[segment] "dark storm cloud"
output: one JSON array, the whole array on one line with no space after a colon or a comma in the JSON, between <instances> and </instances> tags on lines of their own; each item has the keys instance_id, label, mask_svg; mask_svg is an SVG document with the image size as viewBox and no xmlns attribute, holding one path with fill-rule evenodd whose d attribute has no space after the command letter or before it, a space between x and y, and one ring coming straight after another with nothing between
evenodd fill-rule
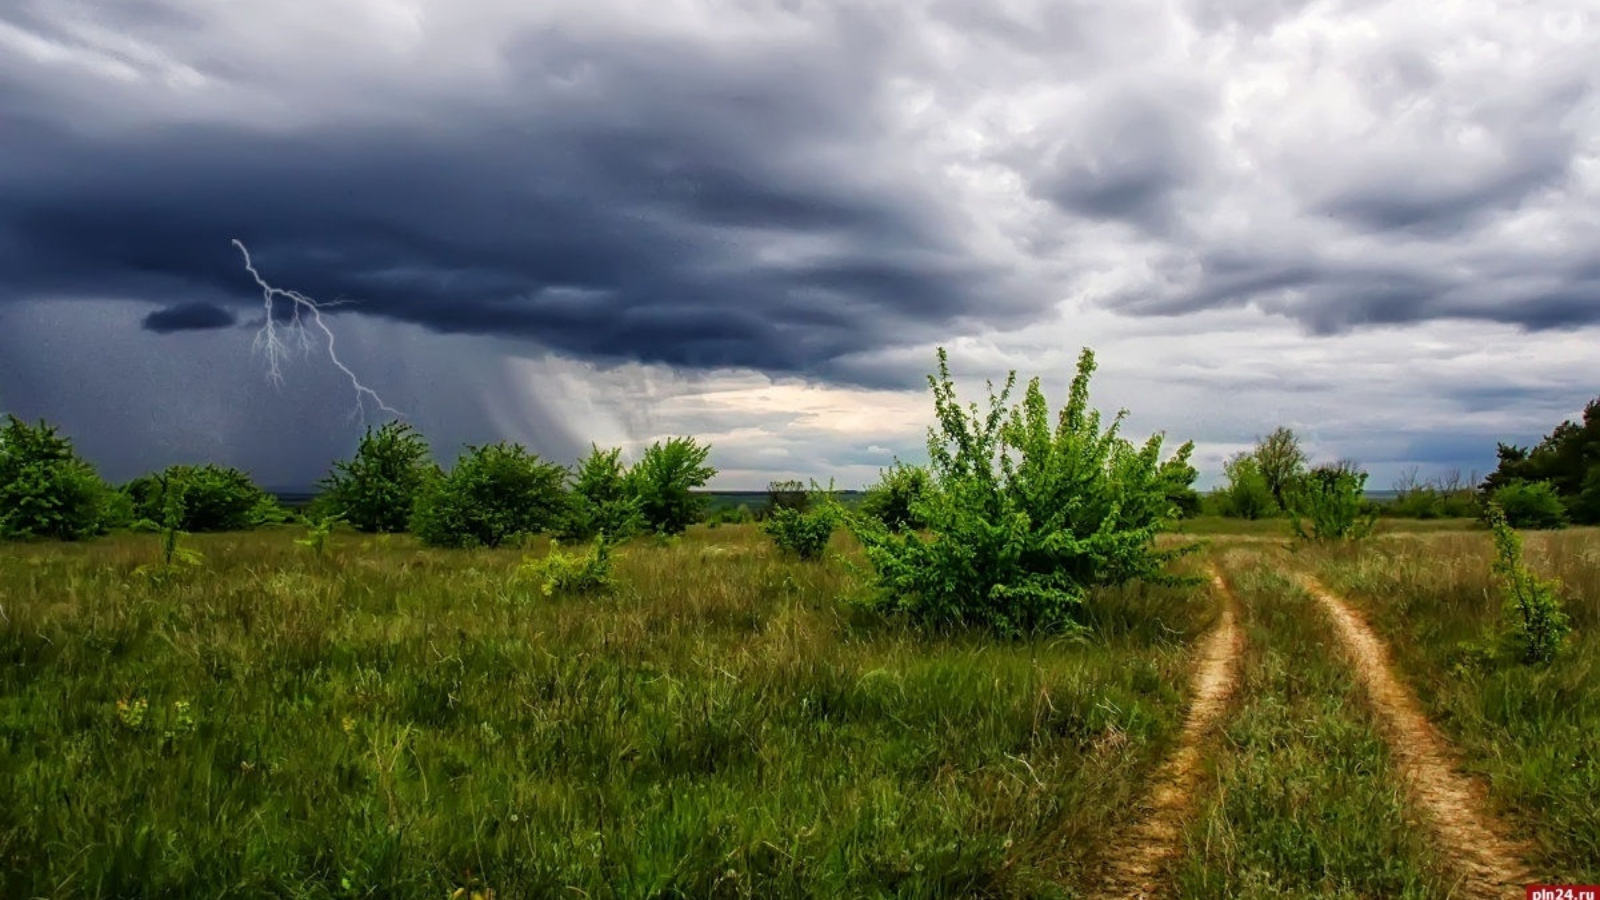
<instances>
[{"instance_id":1,"label":"dark storm cloud","mask_svg":"<svg viewBox=\"0 0 1600 900\"><path fill-rule=\"evenodd\" d=\"M243 239L267 281L324 299L346 298L344 310L424 325L436 331L526 337L572 357L657 362L693 367L748 366L779 372L809 371L841 355L934 336L969 316L1004 325L1034 315L1037 299L995 291L1006 275L964 251L956 223L930 198L878 176L800 161L809 145L872 138L868 75L828 60L698 57L678 47L582 44L547 30L513 40L504 56L517 81L498 103L432 110L425 129L353 124L271 134L212 123L90 137L23 91L0 103L11 129L0 169L0 296L96 295L181 304L183 312L154 317L149 328L171 327L200 309L260 302L230 238ZM787 258L764 251L788 239L810 239L821 248Z\"/></svg>"},{"instance_id":2,"label":"dark storm cloud","mask_svg":"<svg viewBox=\"0 0 1600 900\"><path fill-rule=\"evenodd\" d=\"M228 327L236 324L237 318L233 311L208 303L197 301L173 305L150 313L141 322L143 329L163 334L181 331L204 330Z\"/></svg>"}]
</instances>

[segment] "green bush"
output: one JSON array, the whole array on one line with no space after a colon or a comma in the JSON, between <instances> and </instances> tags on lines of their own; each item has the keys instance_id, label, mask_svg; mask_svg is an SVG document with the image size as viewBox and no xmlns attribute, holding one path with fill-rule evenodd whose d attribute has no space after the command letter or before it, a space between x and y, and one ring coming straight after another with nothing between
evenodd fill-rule
<instances>
[{"instance_id":1,"label":"green bush","mask_svg":"<svg viewBox=\"0 0 1600 900\"><path fill-rule=\"evenodd\" d=\"M612 590L614 586L610 553L611 541L602 535L595 539L586 553L582 555L569 554L562 551L558 542L552 539L549 554L542 560L525 562L522 568L523 576L539 584L541 592L548 597L560 597L593 594Z\"/></svg>"},{"instance_id":2,"label":"green bush","mask_svg":"<svg viewBox=\"0 0 1600 900\"><path fill-rule=\"evenodd\" d=\"M457 548L500 545L524 535L538 533L555 526L565 511L564 484L568 474L565 468L542 460L519 445L502 442L490 445L469 447L448 474L431 476L419 495L410 527L423 542L432 546Z\"/></svg>"},{"instance_id":3,"label":"green bush","mask_svg":"<svg viewBox=\"0 0 1600 900\"><path fill-rule=\"evenodd\" d=\"M323 489L318 511L325 515L337 515L360 531L371 533L390 533L406 531L418 497L428 482L433 468L430 462L430 450L425 438L406 422L389 421L375 431L368 427L352 460L334 462L332 472L318 484Z\"/></svg>"},{"instance_id":4,"label":"green bush","mask_svg":"<svg viewBox=\"0 0 1600 900\"><path fill-rule=\"evenodd\" d=\"M59 435L56 428L41 421L34 427L11 414L0 428L0 538L78 540L104 533L115 511L111 490L99 477L91 466L76 455L70 440Z\"/></svg>"},{"instance_id":5,"label":"green bush","mask_svg":"<svg viewBox=\"0 0 1600 900\"><path fill-rule=\"evenodd\" d=\"M289 518L272 497L256 486L247 474L234 468L207 464L199 466L175 464L157 474L134 479L123 489L133 501L136 518L165 522L168 492L175 492L181 515L177 528L192 533L248 530L266 524L280 524Z\"/></svg>"},{"instance_id":6,"label":"green bush","mask_svg":"<svg viewBox=\"0 0 1600 900\"><path fill-rule=\"evenodd\" d=\"M928 492L931 478L925 468L897 462L889 469L880 471L880 481L867 490L859 508L859 514L873 518L891 531L919 530L927 524L918 508Z\"/></svg>"},{"instance_id":7,"label":"green bush","mask_svg":"<svg viewBox=\"0 0 1600 900\"><path fill-rule=\"evenodd\" d=\"M1503 511L1491 502L1485 515L1493 531L1497 555L1491 569L1499 579L1505 596L1506 617L1511 621L1507 637L1519 659L1526 663L1544 663L1554 659L1570 629L1570 623L1559 598L1560 585L1557 581L1540 579L1522 563L1522 538L1511 528Z\"/></svg>"},{"instance_id":8,"label":"green bush","mask_svg":"<svg viewBox=\"0 0 1600 900\"><path fill-rule=\"evenodd\" d=\"M1088 384L1095 366L1092 351L1082 351L1066 408L1053 417L1036 378L1030 382L1020 406L1009 406L1015 372L997 396L990 385L989 411L965 410L956 398L944 350L939 351L937 376L929 376L938 424L929 433L931 490L915 508L924 515L931 537L914 532L894 533L873 518L857 517L856 528L878 578L880 604L934 625L979 625L1009 636L1035 630L1079 630L1078 612L1090 588L1141 579L1162 579L1164 563L1193 547L1156 550L1155 536L1176 514L1162 470L1160 434L1138 447L1118 434L1124 412L1102 431L1100 414L1088 407ZM1186 461L1193 445L1185 443L1174 457Z\"/></svg>"},{"instance_id":9,"label":"green bush","mask_svg":"<svg viewBox=\"0 0 1600 900\"><path fill-rule=\"evenodd\" d=\"M627 468L620 461L620 449L602 450L593 444L590 454L579 463L570 494L567 510L559 529L561 539L585 541L602 534L611 540L622 540L638 531L642 524L640 502L629 481Z\"/></svg>"},{"instance_id":10,"label":"green bush","mask_svg":"<svg viewBox=\"0 0 1600 900\"><path fill-rule=\"evenodd\" d=\"M1553 529L1565 527L1568 523L1565 507L1554 486L1548 481L1531 482L1518 479L1513 479L1495 488L1489 496L1490 505L1499 507L1507 523L1513 528L1542 529Z\"/></svg>"},{"instance_id":11,"label":"green bush","mask_svg":"<svg viewBox=\"0 0 1600 900\"><path fill-rule=\"evenodd\" d=\"M1600 397L1586 405L1580 420L1562 422L1532 448L1502 444L1498 447L1499 465L1485 480L1482 490L1492 498L1502 488L1518 482L1532 483L1547 482L1564 504L1563 519L1569 518L1579 524L1600 524ZM1511 509L1505 512L1515 526L1516 522Z\"/></svg>"},{"instance_id":12,"label":"green bush","mask_svg":"<svg viewBox=\"0 0 1600 900\"><path fill-rule=\"evenodd\" d=\"M1273 517L1282 511L1254 455L1242 452L1224 463L1224 473L1228 483L1215 494L1218 512L1225 516L1252 520Z\"/></svg>"},{"instance_id":13,"label":"green bush","mask_svg":"<svg viewBox=\"0 0 1600 900\"><path fill-rule=\"evenodd\" d=\"M1320 541L1361 539L1372 533L1377 513L1365 499L1364 488L1368 475L1348 463L1317 466L1288 488L1287 499L1295 533L1302 539Z\"/></svg>"},{"instance_id":14,"label":"green bush","mask_svg":"<svg viewBox=\"0 0 1600 900\"><path fill-rule=\"evenodd\" d=\"M831 490L825 492L814 489L807 494L806 501L802 506L783 505L773 508L762 526L764 532L770 536L781 551L807 561L821 559L834 531L844 518L844 511L836 501Z\"/></svg>"},{"instance_id":15,"label":"green bush","mask_svg":"<svg viewBox=\"0 0 1600 900\"><path fill-rule=\"evenodd\" d=\"M628 481L633 493L637 498L645 527L660 534L673 535L682 533L699 518L707 498L694 492L716 474L716 469L706 465L711 447L699 445L692 437L674 437L664 443L658 442L646 450L637 464L630 470Z\"/></svg>"}]
</instances>

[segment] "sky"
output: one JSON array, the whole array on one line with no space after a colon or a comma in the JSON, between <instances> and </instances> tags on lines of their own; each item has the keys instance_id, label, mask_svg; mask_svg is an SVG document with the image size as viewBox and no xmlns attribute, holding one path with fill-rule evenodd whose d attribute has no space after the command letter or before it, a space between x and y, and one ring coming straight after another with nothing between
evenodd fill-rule
<instances>
[{"instance_id":1,"label":"sky","mask_svg":"<svg viewBox=\"0 0 1600 900\"><path fill-rule=\"evenodd\" d=\"M1014 370L1062 403L1081 348L1095 350L1094 406L1128 410L1126 433L1195 441L1202 486L1217 482L1222 461L1281 424L1297 430L1315 460L1355 459L1381 490L1404 474L1487 473L1499 442L1532 443L1600 392L1600 2L1237 0L870 0L540 0L10 0L0 8L0 410L53 421L114 481L180 461L236 464L270 487L308 486L392 408L421 429L446 461L466 445L507 439L566 463L597 442L634 456L653 439L688 433L710 444L720 489L756 489L790 476L863 486L894 459L924 459L936 347L945 346L964 397ZM286 295L264 296L235 239L266 283L328 304L300 346ZM276 370L258 342L267 328L288 343Z\"/></svg>"}]
</instances>

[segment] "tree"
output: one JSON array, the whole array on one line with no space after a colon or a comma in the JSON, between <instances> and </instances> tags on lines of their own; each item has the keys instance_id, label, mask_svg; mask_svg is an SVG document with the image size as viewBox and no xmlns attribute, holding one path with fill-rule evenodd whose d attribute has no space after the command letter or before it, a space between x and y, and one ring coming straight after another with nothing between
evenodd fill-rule
<instances>
[{"instance_id":1,"label":"tree","mask_svg":"<svg viewBox=\"0 0 1600 900\"><path fill-rule=\"evenodd\" d=\"M42 420L34 427L12 414L0 428L0 538L78 540L105 532L111 491L96 473L92 466L77 456L70 440L58 434L57 429Z\"/></svg>"},{"instance_id":2,"label":"tree","mask_svg":"<svg viewBox=\"0 0 1600 900\"><path fill-rule=\"evenodd\" d=\"M1261 471L1258 458L1252 453L1239 453L1224 463L1224 474L1228 482L1219 492L1219 506L1223 515L1251 520L1270 517L1277 514L1280 509L1268 483Z\"/></svg>"},{"instance_id":3,"label":"tree","mask_svg":"<svg viewBox=\"0 0 1600 900\"><path fill-rule=\"evenodd\" d=\"M1258 440L1254 454L1261 475L1278 509L1288 510L1287 496L1295 482L1305 474L1308 458L1292 429L1280 426L1270 434Z\"/></svg>"},{"instance_id":4,"label":"tree","mask_svg":"<svg viewBox=\"0 0 1600 900\"><path fill-rule=\"evenodd\" d=\"M1053 417L1036 378L1030 382L1020 405L1009 405L1015 372L997 395L990 384L988 412L959 404L948 370L947 354L939 350L937 375L930 375L937 420L928 437L931 489L916 509L925 516L930 536L911 531L895 533L863 516L855 524L878 580L881 605L934 625L976 625L1013 635L1036 630L1078 630L1077 612L1091 588L1133 580L1162 578L1164 563L1191 548L1155 549L1154 536L1177 512L1168 497L1169 480L1163 476L1159 433L1138 447L1119 435L1122 412L1102 431L1100 413L1088 407L1088 384L1095 366L1092 351L1082 351L1066 407ZM1185 443L1174 458L1186 461L1193 446Z\"/></svg>"},{"instance_id":5,"label":"tree","mask_svg":"<svg viewBox=\"0 0 1600 900\"><path fill-rule=\"evenodd\" d=\"M1186 455L1180 458L1176 457L1168 460L1162 464L1159 474L1166 487L1166 497L1176 510L1179 518L1190 517L1199 514L1201 507L1201 499L1199 493L1192 487L1199 474Z\"/></svg>"},{"instance_id":6,"label":"tree","mask_svg":"<svg viewBox=\"0 0 1600 900\"><path fill-rule=\"evenodd\" d=\"M569 472L563 467L543 461L520 445L503 442L490 445L469 447L449 473L431 476L418 498L410 529L426 544L443 547L495 547L523 535L538 533L555 525L565 510L564 486Z\"/></svg>"},{"instance_id":7,"label":"tree","mask_svg":"<svg viewBox=\"0 0 1600 900\"><path fill-rule=\"evenodd\" d=\"M893 532L922 529L926 523L919 509L930 488L930 478L926 468L903 463L897 460L890 469L880 471L880 481L867 490L859 508L860 514L874 519Z\"/></svg>"},{"instance_id":8,"label":"tree","mask_svg":"<svg viewBox=\"0 0 1600 900\"><path fill-rule=\"evenodd\" d=\"M814 561L822 557L835 529L844 518L844 511L837 503L831 482L828 491L819 490L814 484L803 505L785 504L772 508L762 527L781 551L805 561Z\"/></svg>"},{"instance_id":9,"label":"tree","mask_svg":"<svg viewBox=\"0 0 1600 900\"><path fill-rule=\"evenodd\" d=\"M133 502L136 517L154 523L164 523L169 515L169 498L179 511L176 529L188 533L239 531L282 520L275 500L252 482L248 474L238 469L211 464L197 465L172 465L154 475L140 476L123 487Z\"/></svg>"},{"instance_id":10,"label":"tree","mask_svg":"<svg viewBox=\"0 0 1600 900\"><path fill-rule=\"evenodd\" d=\"M797 479L775 480L768 483L768 501L765 513L768 517L780 508L786 508L805 513L811 498L805 483Z\"/></svg>"},{"instance_id":11,"label":"tree","mask_svg":"<svg viewBox=\"0 0 1600 900\"><path fill-rule=\"evenodd\" d=\"M1290 489L1287 498L1295 532L1301 539L1322 541L1359 539L1371 534L1377 516L1365 501L1364 488L1368 475L1351 463L1340 462L1318 466L1296 480Z\"/></svg>"},{"instance_id":12,"label":"tree","mask_svg":"<svg viewBox=\"0 0 1600 900\"><path fill-rule=\"evenodd\" d=\"M331 514L339 516L360 531L372 533L402 532L407 529L416 501L434 470L430 460L430 450L425 438L408 423L394 419L375 430L367 428L352 459L335 462L331 473L319 483Z\"/></svg>"},{"instance_id":13,"label":"tree","mask_svg":"<svg viewBox=\"0 0 1600 900\"><path fill-rule=\"evenodd\" d=\"M699 445L692 437L674 437L663 443L658 441L648 448L629 474L630 486L640 502L640 509L645 525L653 531L663 534L681 534L698 518L706 498L692 492L716 475L716 469L706 464L711 447Z\"/></svg>"},{"instance_id":14,"label":"tree","mask_svg":"<svg viewBox=\"0 0 1600 900\"><path fill-rule=\"evenodd\" d=\"M642 524L639 498L634 494L628 478L628 470L620 461L620 447L605 451L592 444L591 453L579 463L572 487L566 516L560 530L562 539L586 541L602 534L610 541L622 540L636 532Z\"/></svg>"},{"instance_id":15,"label":"tree","mask_svg":"<svg viewBox=\"0 0 1600 900\"><path fill-rule=\"evenodd\" d=\"M1600 397L1586 404L1580 422L1564 421L1531 449L1502 443L1498 447L1499 465L1483 482L1482 493L1492 496L1498 488L1519 480L1527 482L1547 482L1561 500L1570 519L1579 524L1600 524Z\"/></svg>"}]
</instances>

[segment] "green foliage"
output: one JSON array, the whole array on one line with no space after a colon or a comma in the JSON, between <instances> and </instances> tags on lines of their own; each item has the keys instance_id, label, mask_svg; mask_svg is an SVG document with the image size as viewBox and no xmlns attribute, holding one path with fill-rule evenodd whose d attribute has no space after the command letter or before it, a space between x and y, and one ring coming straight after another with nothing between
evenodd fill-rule
<instances>
[{"instance_id":1,"label":"green foliage","mask_svg":"<svg viewBox=\"0 0 1600 900\"><path fill-rule=\"evenodd\" d=\"M481 446L469 446L448 475L431 476L418 498L410 529L426 544L440 547L496 547L521 536L539 533L557 524L565 511L564 485L568 474L563 467L543 461L520 445L503 442Z\"/></svg>"},{"instance_id":2,"label":"green foliage","mask_svg":"<svg viewBox=\"0 0 1600 900\"><path fill-rule=\"evenodd\" d=\"M860 513L876 520L892 532L923 529L927 524L918 508L930 490L931 482L928 472L924 467L910 465L896 461L890 469L880 471L880 481L868 489L859 509Z\"/></svg>"},{"instance_id":3,"label":"green foliage","mask_svg":"<svg viewBox=\"0 0 1600 900\"><path fill-rule=\"evenodd\" d=\"M1292 429L1281 426L1265 437L1259 439L1253 453L1257 467L1278 509L1285 510L1289 509L1288 494L1306 473L1308 458Z\"/></svg>"},{"instance_id":4,"label":"green foliage","mask_svg":"<svg viewBox=\"0 0 1600 900\"><path fill-rule=\"evenodd\" d=\"M0 427L0 538L79 540L103 533L109 527L111 491L90 465L76 455L70 440L58 434L57 429L41 420L35 427L12 415Z\"/></svg>"},{"instance_id":5,"label":"green foliage","mask_svg":"<svg viewBox=\"0 0 1600 900\"><path fill-rule=\"evenodd\" d=\"M603 533L595 537L588 551L581 555L564 553L557 541L552 540L549 554L541 560L524 562L522 569L522 576L540 585L541 593L548 597L559 597L587 595L610 591L615 587L610 551L613 542Z\"/></svg>"},{"instance_id":6,"label":"green foliage","mask_svg":"<svg viewBox=\"0 0 1600 900\"><path fill-rule=\"evenodd\" d=\"M1493 497L1497 496L1499 489L1520 482L1532 483L1547 482L1565 506L1565 516L1578 524L1600 524L1600 397L1586 404L1580 422L1563 422L1531 449L1502 443L1498 448L1499 466L1484 482L1484 492Z\"/></svg>"},{"instance_id":7,"label":"green foliage","mask_svg":"<svg viewBox=\"0 0 1600 900\"><path fill-rule=\"evenodd\" d=\"M307 532L305 537L296 539L297 544L308 548L318 557L323 555L336 523L343 520L341 516L322 515L313 518L309 517L304 520Z\"/></svg>"},{"instance_id":8,"label":"green foliage","mask_svg":"<svg viewBox=\"0 0 1600 900\"><path fill-rule=\"evenodd\" d=\"M803 513L808 509L811 497L804 482L797 479L770 481L768 487L768 501L762 515L769 517L779 509L788 509Z\"/></svg>"},{"instance_id":9,"label":"green foliage","mask_svg":"<svg viewBox=\"0 0 1600 900\"><path fill-rule=\"evenodd\" d=\"M323 490L322 498L334 513L341 516L359 531L381 533L406 531L417 499L431 476L430 450L425 438L408 423L396 420L386 423L375 431L368 427L352 459L335 462L331 473L318 484Z\"/></svg>"},{"instance_id":10,"label":"green foliage","mask_svg":"<svg viewBox=\"0 0 1600 900\"><path fill-rule=\"evenodd\" d=\"M1173 506L1179 518L1190 518L1200 514L1202 505L1200 496L1193 486L1198 477L1198 470L1191 464L1186 456L1172 458L1162 463L1159 471L1160 477L1165 485L1166 498Z\"/></svg>"},{"instance_id":11,"label":"green foliage","mask_svg":"<svg viewBox=\"0 0 1600 900\"><path fill-rule=\"evenodd\" d=\"M927 623L980 625L1010 635L1039 630L1080 630L1078 612L1091 587L1162 577L1163 564L1191 548L1155 549L1155 534L1176 515L1162 471L1160 434L1137 447L1119 435L1122 412L1102 431L1100 413L1088 407L1088 385L1095 366L1092 351L1083 350L1066 407L1053 420L1037 378L1030 382L1021 405L1009 406L1015 372L998 394L989 386L989 410L963 409L956 397L945 352L940 349L938 375L929 377L938 421L928 439L932 489L918 507L933 535L927 539L915 532L894 533L868 517L857 519L858 534L877 575L883 604ZM1175 457L1186 461L1193 445L1185 443Z\"/></svg>"},{"instance_id":12,"label":"green foliage","mask_svg":"<svg viewBox=\"0 0 1600 900\"><path fill-rule=\"evenodd\" d=\"M159 534L161 558L158 562L137 566L133 574L155 584L163 583L186 569L200 566L203 557L199 551L181 546L181 539L190 533L182 527L186 517L185 495L171 484L169 475L164 473L149 477L155 486L154 493L161 503L159 510L152 510L157 518L141 518L132 525L135 530Z\"/></svg>"},{"instance_id":13,"label":"green foliage","mask_svg":"<svg viewBox=\"0 0 1600 900\"><path fill-rule=\"evenodd\" d=\"M844 511L833 496L832 483L826 492L813 487L811 492L805 494L805 503L798 505L785 504L774 507L763 524L763 531L770 536L781 551L805 561L814 561L822 558L834 531L844 518Z\"/></svg>"},{"instance_id":14,"label":"green foliage","mask_svg":"<svg viewBox=\"0 0 1600 900\"><path fill-rule=\"evenodd\" d=\"M589 540L604 533L609 539L622 540L639 530L642 524L640 502L629 481L627 468L620 461L620 449L603 450L592 445L591 453L579 463L573 483L568 506L559 530L560 537L567 540Z\"/></svg>"},{"instance_id":15,"label":"green foliage","mask_svg":"<svg viewBox=\"0 0 1600 900\"><path fill-rule=\"evenodd\" d=\"M199 466L173 465L159 473L134 479L123 489L133 501L136 517L164 522L168 493L175 493L182 511L181 530L194 533L248 530L263 524L280 524L288 518L272 498L253 483L247 474L235 468L207 464Z\"/></svg>"},{"instance_id":16,"label":"green foliage","mask_svg":"<svg viewBox=\"0 0 1600 900\"><path fill-rule=\"evenodd\" d=\"M699 518L707 498L692 492L716 475L716 469L706 464L711 447L699 445L693 437L674 437L663 443L657 442L645 451L642 457L629 473L629 483L638 501L644 524L647 528L661 534L681 534Z\"/></svg>"},{"instance_id":17,"label":"green foliage","mask_svg":"<svg viewBox=\"0 0 1600 900\"><path fill-rule=\"evenodd\" d=\"M1501 508L1491 502L1486 515L1493 531L1497 557L1491 567L1505 594L1505 615L1510 621L1508 637L1520 660L1526 663L1545 663L1554 659L1571 627L1559 597L1560 585L1559 581L1539 579L1522 561L1522 537L1512 528Z\"/></svg>"},{"instance_id":18,"label":"green foliage","mask_svg":"<svg viewBox=\"0 0 1600 900\"><path fill-rule=\"evenodd\" d=\"M1224 473L1228 483L1214 494L1218 513L1225 516L1252 520L1272 517L1280 513L1280 508L1255 456L1247 453L1240 453L1224 463Z\"/></svg>"},{"instance_id":19,"label":"green foliage","mask_svg":"<svg viewBox=\"0 0 1600 900\"><path fill-rule=\"evenodd\" d=\"M1547 481L1529 482L1518 478L1501 482L1489 494L1489 504L1499 508L1508 524L1514 528L1541 529L1553 529L1565 527L1568 523L1566 508L1553 484Z\"/></svg>"},{"instance_id":20,"label":"green foliage","mask_svg":"<svg viewBox=\"0 0 1600 900\"><path fill-rule=\"evenodd\" d=\"M1381 515L1403 518L1425 519L1450 518L1478 518L1481 513L1481 506L1477 495L1462 478L1458 469L1425 482L1418 481L1414 468L1401 476L1395 485L1397 496L1393 502L1384 505L1380 510Z\"/></svg>"},{"instance_id":21,"label":"green foliage","mask_svg":"<svg viewBox=\"0 0 1600 900\"><path fill-rule=\"evenodd\" d=\"M1320 465L1304 475L1291 488L1287 497L1294 530L1297 536L1305 540L1323 541L1361 539L1371 534L1376 521L1376 513L1365 500L1364 488L1368 475L1348 463Z\"/></svg>"}]
</instances>

